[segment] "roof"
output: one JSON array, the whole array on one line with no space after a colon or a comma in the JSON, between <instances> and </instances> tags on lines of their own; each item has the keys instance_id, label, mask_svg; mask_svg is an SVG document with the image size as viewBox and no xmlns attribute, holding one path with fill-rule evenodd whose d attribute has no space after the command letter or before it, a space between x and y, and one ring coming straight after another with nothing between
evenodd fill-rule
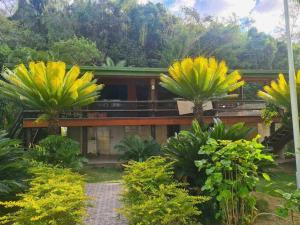
<instances>
[{"instance_id":1,"label":"roof","mask_svg":"<svg viewBox=\"0 0 300 225\"><path fill-rule=\"evenodd\" d=\"M167 68L161 68L139 67L113 67L91 66L80 66L82 72L88 71L95 72L93 73L97 76L126 77L159 77L161 73L167 73ZM240 69L242 70L239 70L241 74L247 77L267 77L271 78L276 77L280 73L287 75L289 71L271 70L246 70ZM11 65L6 64L6 66L10 67L14 67ZM72 66L67 66L68 69Z\"/></svg>"},{"instance_id":2,"label":"roof","mask_svg":"<svg viewBox=\"0 0 300 225\"><path fill-rule=\"evenodd\" d=\"M120 77L118 76L141 77L159 77L161 73L167 73L167 68L158 68L136 67L128 67L118 68L116 67L108 68L97 66L81 66L81 71L90 71L94 72L96 76L115 76ZM272 70L239 70L242 75L250 77L275 77L280 73L288 74L288 71Z\"/></svg>"}]
</instances>

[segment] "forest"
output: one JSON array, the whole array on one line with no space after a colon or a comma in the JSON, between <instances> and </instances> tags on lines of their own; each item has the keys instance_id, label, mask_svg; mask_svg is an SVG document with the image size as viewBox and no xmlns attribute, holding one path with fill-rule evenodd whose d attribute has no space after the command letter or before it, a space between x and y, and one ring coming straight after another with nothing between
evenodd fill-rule
<instances>
[{"instance_id":1,"label":"forest","mask_svg":"<svg viewBox=\"0 0 300 225\"><path fill-rule=\"evenodd\" d=\"M214 56L218 59L225 59L231 69L270 69L283 70L287 69L287 54L284 39L279 37L275 38L268 34L259 31L252 25L251 20L241 21L233 15L230 19L222 20L209 16L200 15L194 8L183 8L180 14L176 15L160 3L138 4L136 0L76 0L72 1L64 0L60 1L50 0L19 0L17 9L9 15L0 12L0 66L7 65L14 65L27 62L32 60L36 61L61 60L69 64L108 66L116 66L121 61L121 66L144 67L166 67L175 60L190 56L202 55L207 57ZM294 46L295 62L298 69L300 64L300 46L297 40ZM108 57L113 60L107 62Z\"/></svg>"}]
</instances>

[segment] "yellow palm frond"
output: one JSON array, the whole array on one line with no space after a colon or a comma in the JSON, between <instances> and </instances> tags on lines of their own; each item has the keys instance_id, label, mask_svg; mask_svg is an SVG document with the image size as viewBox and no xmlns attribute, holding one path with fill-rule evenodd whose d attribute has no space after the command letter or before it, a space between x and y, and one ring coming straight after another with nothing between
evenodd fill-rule
<instances>
[{"instance_id":1,"label":"yellow palm frond","mask_svg":"<svg viewBox=\"0 0 300 225\"><path fill-rule=\"evenodd\" d=\"M275 104L277 106L283 108L287 110L290 110L290 94L289 85L286 80L283 74L279 74L277 79L276 81L272 80L270 85L263 86L263 90L262 90L257 93L257 95L265 101L269 103ZM296 81L296 86L297 90L300 89L300 69L295 77ZM297 93L298 97L298 101L300 101L300 93ZM299 107L299 102L298 105Z\"/></svg>"},{"instance_id":2,"label":"yellow palm frond","mask_svg":"<svg viewBox=\"0 0 300 225\"><path fill-rule=\"evenodd\" d=\"M5 69L2 74L5 81L0 81L0 93L11 99L16 100L30 108L40 110L51 118L58 115L62 110L69 109L76 106L82 106L86 104L89 104L98 97L103 85L96 84L96 80L92 80L94 75L90 72L86 72L82 77L79 77L80 69L78 66L74 66L66 73L66 64L63 62L49 62L46 64L43 62L29 62L28 70L24 64L19 65L18 64L14 70Z\"/></svg>"},{"instance_id":3,"label":"yellow palm frond","mask_svg":"<svg viewBox=\"0 0 300 225\"><path fill-rule=\"evenodd\" d=\"M210 98L225 97L229 92L233 91L239 87L244 84L238 71L235 71L229 75L227 74L228 68L225 61L218 62L214 57L208 58L200 56L193 59L191 58L186 58L181 61L177 61L170 66L168 71L170 75L161 74L160 81L161 79L160 85L162 86L171 92L179 96L187 99L193 101L201 102Z\"/></svg>"}]
</instances>

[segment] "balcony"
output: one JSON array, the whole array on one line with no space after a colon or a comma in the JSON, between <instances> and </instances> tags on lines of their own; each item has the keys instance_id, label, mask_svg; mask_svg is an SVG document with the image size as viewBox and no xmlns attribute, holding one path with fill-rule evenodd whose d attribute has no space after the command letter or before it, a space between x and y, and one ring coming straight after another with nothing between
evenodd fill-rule
<instances>
[{"instance_id":1,"label":"balcony","mask_svg":"<svg viewBox=\"0 0 300 225\"><path fill-rule=\"evenodd\" d=\"M61 126L103 126L126 125L165 125L186 124L190 124L192 119L192 113L183 115L180 116L177 105L177 100L136 101L106 100L98 101L86 108L82 109L77 109L64 111L60 116L60 122ZM212 101L213 109L204 112L203 120L209 122L215 117L220 117L223 121L228 123L243 122L254 124L261 121L260 114L261 109L265 108L265 103L261 101L231 100L217 100ZM41 111L26 109L23 113L23 123L24 127L43 127L47 126L47 123L41 123L37 124L32 122L37 118Z\"/></svg>"}]
</instances>

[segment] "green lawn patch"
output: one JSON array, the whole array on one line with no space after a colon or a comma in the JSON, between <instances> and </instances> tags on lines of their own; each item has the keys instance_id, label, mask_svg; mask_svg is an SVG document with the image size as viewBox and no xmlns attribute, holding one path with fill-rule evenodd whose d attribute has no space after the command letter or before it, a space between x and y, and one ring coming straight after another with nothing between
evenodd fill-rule
<instances>
[{"instance_id":1,"label":"green lawn patch","mask_svg":"<svg viewBox=\"0 0 300 225\"><path fill-rule=\"evenodd\" d=\"M118 168L103 168L87 166L88 167L83 168L80 173L86 176L87 181L88 183L107 182L116 182L121 181L123 172L122 169Z\"/></svg>"},{"instance_id":2,"label":"green lawn patch","mask_svg":"<svg viewBox=\"0 0 300 225\"><path fill-rule=\"evenodd\" d=\"M271 178L271 183L266 181L262 179L261 180L257 186L257 190L258 192L262 192L273 196L279 196L277 195L276 190L280 189L285 191L286 192L290 192L295 190L296 188L296 179L295 175L296 171L294 162L290 163L287 163L280 165L269 173Z\"/></svg>"}]
</instances>

